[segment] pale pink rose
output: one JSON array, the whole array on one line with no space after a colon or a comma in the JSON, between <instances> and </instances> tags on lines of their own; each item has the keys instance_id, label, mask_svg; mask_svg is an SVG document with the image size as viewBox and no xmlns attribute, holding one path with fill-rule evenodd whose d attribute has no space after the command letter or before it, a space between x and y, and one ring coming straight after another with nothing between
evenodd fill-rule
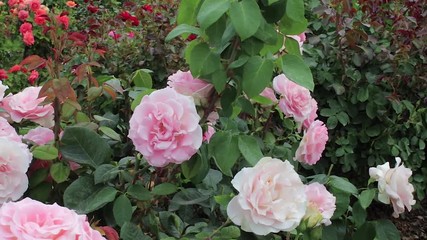
<instances>
[{"instance_id":1,"label":"pale pink rose","mask_svg":"<svg viewBox=\"0 0 427 240\"><path fill-rule=\"evenodd\" d=\"M0 107L3 107L9 114L11 119L15 122L20 122L24 119L37 123L45 127L52 127L54 124L53 120L53 116L54 110L51 104L49 104L42 106L38 104L42 103L46 97L38 98L41 87L26 87L23 91L16 94L5 97L1 103Z\"/></svg>"},{"instance_id":2,"label":"pale pink rose","mask_svg":"<svg viewBox=\"0 0 427 240\"><path fill-rule=\"evenodd\" d=\"M3 205L0 209L0 234L4 240L17 240L15 239L30 240L48 239L67 240L76 239L83 240L100 240L104 239L100 233L95 230L91 229L85 215L79 215L74 211L58 205L55 203L51 205L46 204L27 198L26 198L18 202L10 202Z\"/></svg>"},{"instance_id":3,"label":"pale pink rose","mask_svg":"<svg viewBox=\"0 0 427 240\"><path fill-rule=\"evenodd\" d=\"M305 188L299 176L289 162L269 157L263 157L253 168L244 168L238 172L232 181L233 187L240 193L230 201L227 209L227 213L232 222L241 226L242 230L260 235L266 235L270 233L276 233L280 231L290 231L296 228L305 214L306 210L306 199Z\"/></svg>"},{"instance_id":4,"label":"pale pink rose","mask_svg":"<svg viewBox=\"0 0 427 240\"><path fill-rule=\"evenodd\" d=\"M189 96L193 97L196 104L198 105L202 105L206 104L213 89L213 85L207 82L193 77L190 71L184 72L179 70L175 73L168 77L168 86L174 88L178 93Z\"/></svg>"},{"instance_id":5,"label":"pale pink rose","mask_svg":"<svg viewBox=\"0 0 427 240\"><path fill-rule=\"evenodd\" d=\"M277 102L278 104L278 99L276 97L274 90L271 88L268 87L264 89L260 94L260 96L262 96L272 101L272 103L276 104Z\"/></svg>"},{"instance_id":6,"label":"pale pink rose","mask_svg":"<svg viewBox=\"0 0 427 240\"><path fill-rule=\"evenodd\" d=\"M1 80L0 83L0 103L3 99L6 91L9 87L5 85L4 86Z\"/></svg>"},{"instance_id":7,"label":"pale pink rose","mask_svg":"<svg viewBox=\"0 0 427 240\"><path fill-rule=\"evenodd\" d=\"M312 111L312 103L311 105L312 98L310 94L309 90L293 82L287 78L284 74L280 74L273 79L273 87L276 92L280 94L279 107L282 111L287 117L293 117L295 121L301 124L309 117Z\"/></svg>"},{"instance_id":8,"label":"pale pink rose","mask_svg":"<svg viewBox=\"0 0 427 240\"><path fill-rule=\"evenodd\" d=\"M315 182L306 186L305 190L307 198L307 212L303 219L308 219L308 227L315 227L321 225L319 224L323 224L326 226L331 224L330 218L332 217L335 211L336 207L336 198L331 193L327 191L326 187L319 183Z\"/></svg>"},{"instance_id":9,"label":"pale pink rose","mask_svg":"<svg viewBox=\"0 0 427 240\"><path fill-rule=\"evenodd\" d=\"M25 144L8 139L9 138L0 137L0 205L5 202L18 200L24 193L28 187L28 178L26 174L30 163L32 159L32 155ZM4 236L1 234L0 232L0 236Z\"/></svg>"},{"instance_id":10,"label":"pale pink rose","mask_svg":"<svg viewBox=\"0 0 427 240\"><path fill-rule=\"evenodd\" d=\"M322 121L316 120L310 126L306 131L302 139L296 152L295 160L309 165L313 165L319 161L324 150L328 139L328 132L326 127Z\"/></svg>"},{"instance_id":11,"label":"pale pink rose","mask_svg":"<svg viewBox=\"0 0 427 240\"><path fill-rule=\"evenodd\" d=\"M36 127L36 128L29 130L27 134L23 136L24 139L29 140L33 142L38 145L43 145L53 141L54 139L54 133L51 129L43 127Z\"/></svg>"},{"instance_id":12,"label":"pale pink rose","mask_svg":"<svg viewBox=\"0 0 427 240\"><path fill-rule=\"evenodd\" d=\"M8 121L5 118L1 117L0 118L0 137L4 137L16 142L21 142L21 136L18 135L14 127L10 125Z\"/></svg>"},{"instance_id":13,"label":"pale pink rose","mask_svg":"<svg viewBox=\"0 0 427 240\"><path fill-rule=\"evenodd\" d=\"M413 195L414 189L413 185L409 181L410 176L411 178L412 173L411 169L404 167L404 164L400 165L401 161L400 157L396 157L396 167L391 169L388 162L375 168L373 167L369 168L369 173L370 177L378 181L378 200L386 204L390 204L391 201L394 211L393 216L397 218L402 213L405 211L405 206L411 212L412 207L416 202Z\"/></svg>"},{"instance_id":14,"label":"pale pink rose","mask_svg":"<svg viewBox=\"0 0 427 240\"><path fill-rule=\"evenodd\" d=\"M200 147L202 143L202 130L199 124L200 117L197 113L193 98L183 95L177 92L172 88L165 88L153 92L149 95L144 96L140 104L136 107L133 115L130 120L129 137L133 142L137 151L141 153L151 166L162 167L170 163L175 163L179 164L190 159L197 151Z\"/></svg>"},{"instance_id":15,"label":"pale pink rose","mask_svg":"<svg viewBox=\"0 0 427 240\"><path fill-rule=\"evenodd\" d=\"M306 129L310 128L309 127L314 121L318 116L317 113L318 108L317 101L315 99L311 99L311 111L307 118L305 119L303 123L303 127Z\"/></svg>"}]
</instances>

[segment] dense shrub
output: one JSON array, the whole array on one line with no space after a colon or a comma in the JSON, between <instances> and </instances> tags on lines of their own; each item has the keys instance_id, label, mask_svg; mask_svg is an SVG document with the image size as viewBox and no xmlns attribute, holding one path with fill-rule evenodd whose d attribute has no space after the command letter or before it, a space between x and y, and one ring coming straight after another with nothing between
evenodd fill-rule
<instances>
[{"instance_id":1,"label":"dense shrub","mask_svg":"<svg viewBox=\"0 0 427 240\"><path fill-rule=\"evenodd\" d=\"M427 76L424 69L427 62L427 52L426 17L422 15L423 1L360 1L346 6L347 1L322 1L317 4L312 4L313 12L310 28L312 35L308 38L309 44L304 46L316 80L315 95L319 102L320 114L327 122L331 137L326 150L324 167L332 163L336 165L335 171L341 171L360 180L367 176L367 168L387 161L395 156L401 156L404 162L415 172L414 177L418 198L424 198L427 178L426 152L427 132Z\"/></svg>"}]
</instances>

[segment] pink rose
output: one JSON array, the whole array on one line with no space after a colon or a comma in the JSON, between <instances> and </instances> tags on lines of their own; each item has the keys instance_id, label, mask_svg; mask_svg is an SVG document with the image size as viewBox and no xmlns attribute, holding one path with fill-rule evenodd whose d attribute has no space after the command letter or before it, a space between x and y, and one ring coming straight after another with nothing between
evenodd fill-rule
<instances>
[{"instance_id":1,"label":"pink rose","mask_svg":"<svg viewBox=\"0 0 427 240\"><path fill-rule=\"evenodd\" d=\"M273 79L273 87L275 91L281 95L279 103L279 107L282 111L287 117L294 117L295 121L301 124L309 117L312 111L312 103L311 105L312 98L310 94L309 90L293 82L287 78L284 74L280 74Z\"/></svg>"},{"instance_id":2,"label":"pink rose","mask_svg":"<svg viewBox=\"0 0 427 240\"><path fill-rule=\"evenodd\" d=\"M308 205L306 214L304 219L308 219L308 227L315 227L321 225L319 224L330 225L331 223L330 218L332 217L335 211L336 207L335 202L336 204L336 199L331 193L327 191L326 187L319 183L315 182L306 186L305 193L306 191L307 201Z\"/></svg>"},{"instance_id":3,"label":"pink rose","mask_svg":"<svg viewBox=\"0 0 427 240\"><path fill-rule=\"evenodd\" d=\"M6 91L9 87L7 85L3 85L2 81L0 81L0 103L3 99Z\"/></svg>"},{"instance_id":4,"label":"pink rose","mask_svg":"<svg viewBox=\"0 0 427 240\"><path fill-rule=\"evenodd\" d=\"M295 159L303 163L310 165L317 163L320 159L323 151L324 151L326 143L328 139L328 132L326 127L322 121L316 120L310 126L306 131L302 139L296 152Z\"/></svg>"},{"instance_id":5,"label":"pink rose","mask_svg":"<svg viewBox=\"0 0 427 240\"><path fill-rule=\"evenodd\" d=\"M270 233L276 233L280 231L290 231L294 229L298 226L306 211L306 199L305 188L299 176L289 162L269 157L263 157L253 168L244 168L236 174L232 181L233 187L240 193L230 201L227 209L227 213L229 217L236 225L240 225L242 230L260 235L266 235Z\"/></svg>"},{"instance_id":6,"label":"pink rose","mask_svg":"<svg viewBox=\"0 0 427 240\"><path fill-rule=\"evenodd\" d=\"M10 202L3 205L0 209L0 234L4 240L27 239L50 239L67 240L71 239L88 240L100 240L105 239L98 231L91 229L85 215L79 215L74 211L58 205L55 203L51 205L45 204L28 198L15 202Z\"/></svg>"},{"instance_id":7,"label":"pink rose","mask_svg":"<svg viewBox=\"0 0 427 240\"><path fill-rule=\"evenodd\" d=\"M143 155L150 165L157 167L163 167L170 163L175 163L179 164L190 159L197 151L202 143L202 130L198 123L200 119L192 98L181 94L177 92L172 88L165 88L153 92L150 95L144 96L141 102L136 108L133 115L130 120L129 137L133 142L137 151L143 154Z\"/></svg>"},{"instance_id":8,"label":"pink rose","mask_svg":"<svg viewBox=\"0 0 427 240\"><path fill-rule=\"evenodd\" d=\"M48 128L42 127L37 127L34 129L29 130L27 134L23 136L24 139L29 140L33 142L38 145L43 145L48 143L54 140L54 134L52 130Z\"/></svg>"},{"instance_id":9,"label":"pink rose","mask_svg":"<svg viewBox=\"0 0 427 240\"><path fill-rule=\"evenodd\" d=\"M28 178L26 174L30 163L32 159L32 155L25 144L8 139L9 138L0 137L0 205L5 202L12 200L13 201L18 200L24 193L28 187ZM4 236L1 234L0 232L0 236Z\"/></svg>"},{"instance_id":10,"label":"pink rose","mask_svg":"<svg viewBox=\"0 0 427 240\"><path fill-rule=\"evenodd\" d=\"M21 143L21 136L18 135L14 127L10 125L8 121L5 118L1 117L0 118L0 137L8 138L9 140Z\"/></svg>"},{"instance_id":11,"label":"pink rose","mask_svg":"<svg viewBox=\"0 0 427 240\"><path fill-rule=\"evenodd\" d=\"M391 169L388 162L375 168L373 167L369 168L369 176L378 182L378 200L386 204L392 203L394 211L393 216L397 218L402 213L405 211L405 206L410 212L412 208L411 206L416 203L413 196L414 189L413 185L409 183L409 179L412 175L412 171L408 168L404 167L404 164L400 165L401 161L400 157L396 157L396 167Z\"/></svg>"},{"instance_id":12,"label":"pink rose","mask_svg":"<svg viewBox=\"0 0 427 240\"><path fill-rule=\"evenodd\" d=\"M198 105L202 105L206 104L213 89L213 85L207 82L193 77L190 71L184 72L179 71L172 75L168 79L168 85L174 89L179 93L185 95L193 97L196 104Z\"/></svg>"},{"instance_id":13,"label":"pink rose","mask_svg":"<svg viewBox=\"0 0 427 240\"><path fill-rule=\"evenodd\" d=\"M35 41L32 31L27 31L29 32L25 32L23 35L23 39L24 43L28 46L33 45Z\"/></svg>"},{"instance_id":14,"label":"pink rose","mask_svg":"<svg viewBox=\"0 0 427 240\"><path fill-rule=\"evenodd\" d=\"M53 120L53 116L54 110L51 104L46 105L42 106L38 104L43 102L45 98L37 98L42 87L26 87L23 91L13 95L8 96L4 98L0 106L4 108L8 113L14 122L20 122L24 119L32 121L41 125L45 127L52 127L54 124Z\"/></svg>"},{"instance_id":15,"label":"pink rose","mask_svg":"<svg viewBox=\"0 0 427 240\"><path fill-rule=\"evenodd\" d=\"M24 10L20 10L18 13L18 17L21 21L25 21L29 16L29 12Z\"/></svg>"},{"instance_id":16,"label":"pink rose","mask_svg":"<svg viewBox=\"0 0 427 240\"><path fill-rule=\"evenodd\" d=\"M277 102L278 104L278 99L276 97L274 90L271 88L268 87L264 89L260 94L260 96L262 96L272 101L272 103L276 104Z\"/></svg>"},{"instance_id":17,"label":"pink rose","mask_svg":"<svg viewBox=\"0 0 427 240\"><path fill-rule=\"evenodd\" d=\"M311 99L311 111L307 118L305 119L303 123L303 127L306 129L310 128L309 127L314 121L318 116L317 113L318 108L317 101L315 99Z\"/></svg>"},{"instance_id":18,"label":"pink rose","mask_svg":"<svg viewBox=\"0 0 427 240\"><path fill-rule=\"evenodd\" d=\"M203 141L209 143L211 138L215 133L216 131L214 127L209 123L208 123L206 132L203 133Z\"/></svg>"}]
</instances>

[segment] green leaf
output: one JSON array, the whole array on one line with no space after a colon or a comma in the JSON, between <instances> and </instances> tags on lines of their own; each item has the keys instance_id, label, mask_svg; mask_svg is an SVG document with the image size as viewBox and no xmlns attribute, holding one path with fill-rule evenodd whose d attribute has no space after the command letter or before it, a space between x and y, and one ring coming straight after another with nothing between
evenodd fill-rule
<instances>
[{"instance_id":1,"label":"green leaf","mask_svg":"<svg viewBox=\"0 0 427 240\"><path fill-rule=\"evenodd\" d=\"M230 9L230 16L231 22L235 30L240 37L242 41L254 35L257 31L262 22L262 16L258 5L255 0L244 0L242 1L236 1L232 2Z\"/></svg>"},{"instance_id":2,"label":"green leaf","mask_svg":"<svg viewBox=\"0 0 427 240\"><path fill-rule=\"evenodd\" d=\"M210 198L210 196L208 195L204 195L197 190L198 189L190 188L186 188L188 189L184 189L176 194L174 196L170 202L175 204L182 205L191 205L198 204Z\"/></svg>"},{"instance_id":3,"label":"green leaf","mask_svg":"<svg viewBox=\"0 0 427 240\"><path fill-rule=\"evenodd\" d=\"M179 239L183 233L184 229L184 223L181 219L180 217L173 213L165 211L161 211L163 212L159 212L159 216L160 222L162 226L165 230L167 234Z\"/></svg>"},{"instance_id":4,"label":"green leaf","mask_svg":"<svg viewBox=\"0 0 427 240\"><path fill-rule=\"evenodd\" d=\"M353 219L356 226L357 227L358 227L364 224L366 220L367 214L366 210L363 208L362 207L359 201L358 201L353 205L352 209Z\"/></svg>"},{"instance_id":5,"label":"green leaf","mask_svg":"<svg viewBox=\"0 0 427 240\"><path fill-rule=\"evenodd\" d=\"M227 226L229 227L225 227L220 230L219 234L222 238L229 239L234 239L240 237L240 229L236 226Z\"/></svg>"},{"instance_id":6,"label":"green leaf","mask_svg":"<svg viewBox=\"0 0 427 240\"><path fill-rule=\"evenodd\" d=\"M370 137L375 137L379 135L380 135L381 131L381 127L378 125L374 125L369 127L366 129L366 134Z\"/></svg>"},{"instance_id":7,"label":"green leaf","mask_svg":"<svg viewBox=\"0 0 427 240\"><path fill-rule=\"evenodd\" d=\"M63 162L59 162L53 164L50 169L50 174L53 180L58 183L61 183L67 180L70 173L70 168L62 163Z\"/></svg>"},{"instance_id":8,"label":"green leaf","mask_svg":"<svg viewBox=\"0 0 427 240\"><path fill-rule=\"evenodd\" d=\"M224 194L226 195L220 195L214 196L214 198L215 202L222 206L226 207L233 197L233 196L229 194Z\"/></svg>"},{"instance_id":9,"label":"green leaf","mask_svg":"<svg viewBox=\"0 0 427 240\"><path fill-rule=\"evenodd\" d=\"M300 47L298 41L290 37L286 37L285 42L285 48L287 53L295 55L300 57L301 55Z\"/></svg>"},{"instance_id":10,"label":"green leaf","mask_svg":"<svg viewBox=\"0 0 427 240\"><path fill-rule=\"evenodd\" d=\"M58 150L55 146L51 145L40 145L42 146L37 146L33 148L32 153L34 158L42 160L53 160L57 158L58 156Z\"/></svg>"},{"instance_id":11,"label":"green leaf","mask_svg":"<svg viewBox=\"0 0 427 240\"><path fill-rule=\"evenodd\" d=\"M399 230L396 227L390 220L386 219L376 220L375 222L376 238L374 239L381 240L399 240L401 239Z\"/></svg>"},{"instance_id":12,"label":"green leaf","mask_svg":"<svg viewBox=\"0 0 427 240\"><path fill-rule=\"evenodd\" d=\"M332 116L328 118L327 122L326 126L327 124L328 129L333 129L337 126L338 122L338 118L336 116Z\"/></svg>"},{"instance_id":13,"label":"green leaf","mask_svg":"<svg viewBox=\"0 0 427 240\"><path fill-rule=\"evenodd\" d=\"M181 169L183 174L185 178L189 179L194 183L198 183L202 181L206 176L208 173L210 168L209 163L209 159L206 157L202 157L198 155L194 155L190 160L185 162L181 165Z\"/></svg>"},{"instance_id":14,"label":"green leaf","mask_svg":"<svg viewBox=\"0 0 427 240\"><path fill-rule=\"evenodd\" d=\"M122 227L120 231L120 238L124 240L150 240L152 239L144 234L139 226L133 223L129 222L125 222Z\"/></svg>"},{"instance_id":15,"label":"green leaf","mask_svg":"<svg viewBox=\"0 0 427 240\"><path fill-rule=\"evenodd\" d=\"M252 56L244 66L243 77L243 81L242 86L244 91L248 96L250 98L254 97L260 94L268 85L271 81L272 76L273 72L273 62L270 60L261 58L260 56Z\"/></svg>"},{"instance_id":16,"label":"green leaf","mask_svg":"<svg viewBox=\"0 0 427 240\"><path fill-rule=\"evenodd\" d=\"M280 59L281 67L283 71L287 78L301 86L302 86L312 91L313 91L314 87L313 77L310 69L300 57L290 54L286 54Z\"/></svg>"},{"instance_id":17,"label":"green leaf","mask_svg":"<svg viewBox=\"0 0 427 240\"><path fill-rule=\"evenodd\" d=\"M212 74L212 82L217 92L220 93L224 90L228 79L227 75L223 67L221 65L220 69Z\"/></svg>"},{"instance_id":18,"label":"green leaf","mask_svg":"<svg viewBox=\"0 0 427 240\"><path fill-rule=\"evenodd\" d=\"M349 122L350 120L348 114L344 112L339 112L336 116L339 122L344 126L346 126Z\"/></svg>"},{"instance_id":19,"label":"green leaf","mask_svg":"<svg viewBox=\"0 0 427 240\"><path fill-rule=\"evenodd\" d=\"M133 210L132 209L132 205L130 201L125 195L121 195L114 201L113 210L113 214L116 222L119 226L123 226L124 223L130 221L132 217Z\"/></svg>"},{"instance_id":20,"label":"green leaf","mask_svg":"<svg viewBox=\"0 0 427 240\"><path fill-rule=\"evenodd\" d=\"M228 0L205 0L202 4L200 8L199 12L197 16L197 20L202 28L206 29L207 28L218 20L230 7L230 1Z\"/></svg>"},{"instance_id":21,"label":"green leaf","mask_svg":"<svg viewBox=\"0 0 427 240\"><path fill-rule=\"evenodd\" d=\"M263 157L263 155L260 148L258 143L255 137L246 135L241 135L240 137L239 135L238 146L240 151L246 160L253 166L255 166L258 161Z\"/></svg>"},{"instance_id":22,"label":"green leaf","mask_svg":"<svg viewBox=\"0 0 427 240\"><path fill-rule=\"evenodd\" d=\"M198 11L200 0L181 0L179 6L177 16L177 22L179 25L182 24L194 25L196 22L196 18Z\"/></svg>"},{"instance_id":23,"label":"green leaf","mask_svg":"<svg viewBox=\"0 0 427 240\"><path fill-rule=\"evenodd\" d=\"M151 193L157 195L168 195L176 192L177 191L177 187L175 184L169 183L162 183L156 186L152 189Z\"/></svg>"},{"instance_id":24,"label":"green leaf","mask_svg":"<svg viewBox=\"0 0 427 240\"><path fill-rule=\"evenodd\" d=\"M223 174L230 176L232 176L231 169L234 165L240 156L240 152L238 146L238 136L233 136L231 132L220 131L215 133L212 137L208 146L209 151L209 155L213 157L216 164Z\"/></svg>"},{"instance_id":25,"label":"green leaf","mask_svg":"<svg viewBox=\"0 0 427 240\"><path fill-rule=\"evenodd\" d=\"M286 35L294 35L299 34L306 30L308 24L307 20L304 16L304 1L302 0L287 0L286 3L286 7L285 14L281 20L280 23L280 31Z\"/></svg>"},{"instance_id":26,"label":"green leaf","mask_svg":"<svg viewBox=\"0 0 427 240\"><path fill-rule=\"evenodd\" d=\"M114 201L117 190L114 188L109 186L95 185L92 178L89 176L82 176L70 184L66 190L65 190L63 198L65 207L76 210L79 214L86 214L94 211L101 208L110 202Z\"/></svg>"},{"instance_id":27,"label":"green leaf","mask_svg":"<svg viewBox=\"0 0 427 240\"><path fill-rule=\"evenodd\" d=\"M238 68L242 66L247 62L248 62L248 61L250 57L247 55L241 55L238 59L231 63L228 67L230 69Z\"/></svg>"},{"instance_id":28,"label":"green leaf","mask_svg":"<svg viewBox=\"0 0 427 240\"><path fill-rule=\"evenodd\" d=\"M102 164L110 161L111 157L111 149L109 145L105 142L103 138L93 131L83 127L76 127L74 126L65 128L61 143L60 151L63 157L68 160L73 161L80 164L88 165L94 168Z\"/></svg>"},{"instance_id":29,"label":"green leaf","mask_svg":"<svg viewBox=\"0 0 427 240\"><path fill-rule=\"evenodd\" d=\"M101 183L105 183L116 178L120 170L118 170L118 168L110 164L104 164L97 167L94 173L94 183L96 184Z\"/></svg>"},{"instance_id":30,"label":"green leaf","mask_svg":"<svg viewBox=\"0 0 427 240\"><path fill-rule=\"evenodd\" d=\"M152 87L152 79L150 74L146 71L143 70L145 69L138 69L140 70L136 70L132 75L132 81L135 85L137 87L141 87L149 89L153 88ZM171 31L173 32L176 28L175 29ZM180 26L182 26L181 24Z\"/></svg>"},{"instance_id":31,"label":"green leaf","mask_svg":"<svg viewBox=\"0 0 427 240\"><path fill-rule=\"evenodd\" d=\"M176 27L166 36L165 40L166 42L170 41L174 38L181 35L186 34L192 34L201 35L201 32L199 28L185 24L181 24ZM151 88L150 86L149 88ZM150 77L151 79L151 76Z\"/></svg>"},{"instance_id":32,"label":"green leaf","mask_svg":"<svg viewBox=\"0 0 427 240\"><path fill-rule=\"evenodd\" d=\"M333 189L331 189L332 194L336 197L336 210L335 210L332 218L330 219L336 219L340 218L343 214L347 212L349 204L350 204L350 195L346 193L340 192L342 191L337 191Z\"/></svg>"},{"instance_id":33,"label":"green leaf","mask_svg":"<svg viewBox=\"0 0 427 240\"><path fill-rule=\"evenodd\" d=\"M362 191L359 197L359 201L362 208L366 209L371 203L375 196L376 192L376 190L374 189L368 189L363 191Z\"/></svg>"},{"instance_id":34,"label":"green leaf","mask_svg":"<svg viewBox=\"0 0 427 240\"><path fill-rule=\"evenodd\" d=\"M29 188L31 189L37 186L41 183L47 178L49 173L49 169L45 168L41 168L32 173L30 177L29 178Z\"/></svg>"},{"instance_id":35,"label":"green leaf","mask_svg":"<svg viewBox=\"0 0 427 240\"><path fill-rule=\"evenodd\" d=\"M322 236L321 240L322 239L327 240L343 240L346 234L347 228L342 222L334 222L334 223L328 226L323 227ZM365 240L367 239L361 238L359 238Z\"/></svg>"},{"instance_id":36,"label":"green leaf","mask_svg":"<svg viewBox=\"0 0 427 240\"><path fill-rule=\"evenodd\" d=\"M375 238L376 231L375 228L375 224L371 222L366 222L361 226L360 226L354 234L353 236L353 240L362 240L360 239L367 240L374 240Z\"/></svg>"},{"instance_id":37,"label":"green leaf","mask_svg":"<svg viewBox=\"0 0 427 240\"><path fill-rule=\"evenodd\" d=\"M219 56L215 54L210 50L209 46L205 43L199 43L191 49L189 61L191 72L194 77L199 77L208 75L213 73L221 68L220 60Z\"/></svg>"},{"instance_id":38,"label":"green leaf","mask_svg":"<svg viewBox=\"0 0 427 240\"><path fill-rule=\"evenodd\" d=\"M269 24L264 20L262 20L262 22L260 26L254 36L256 38L260 40L266 44L270 44L271 45L276 43L278 39L279 38L283 38L283 36L276 31L275 25L271 24Z\"/></svg>"},{"instance_id":39,"label":"green leaf","mask_svg":"<svg viewBox=\"0 0 427 240\"><path fill-rule=\"evenodd\" d=\"M142 99L145 95L149 95L150 94L154 91L156 90L154 89L148 89L141 91L137 96L133 101L132 100L131 109L134 111L137 106L141 103Z\"/></svg>"},{"instance_id":40,"label":"green leaf","mask_svg":"<svg viewBox=\"0 0 427 240\"><path fill-rule=\"evenodd\" d=\"M131 185L127 190L127 194L138 200L145 201L151 200L152 198L151 192L147 190L144 186L137 184L133 185Z\"/></svg>"},{"instance_id":41,"label":"green leaf","mask_svg":"<svg viewBox=\"0 0 427 240\"><path fill-rule=\"evenodd\" d=\"M364 102L369 99L369 91L367 87L360 87L357 93L357 100L361 102Z\"/></svg>"},{"instance_id":42,"label":"green leaf","mask_svg":"<svg viewBox=\"0 0 427 240\"><path fill-rule=\"evenodd\" d=\"M110 138L114 140L116 140L120 142L121 140L121 138L119 134L112 129L108 127L104 126L99 127L99 130L103 133Z\"/></svg>"},{"instance_id":43,"label":"green leaf","mask_svg":"<svg viewBox=\"0 0 427 240\"><path fill-rule=\"evenodd\" d=\"M346 193L355 194L359 193L358 192L357 188L350 182L346 179L341 177L335 176L330 176L330 178L328 184L332 187Z\"/></svg>"}]
</instances>

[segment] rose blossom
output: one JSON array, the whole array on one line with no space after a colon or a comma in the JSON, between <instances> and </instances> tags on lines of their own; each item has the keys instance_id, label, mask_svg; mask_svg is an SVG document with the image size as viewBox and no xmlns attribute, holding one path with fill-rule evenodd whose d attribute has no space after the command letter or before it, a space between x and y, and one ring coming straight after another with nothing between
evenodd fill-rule
<instances>
[{"instance_id":1,"label":"rose blossom","mask_svg":"<svg viewBox=\"0 0 427 240\"><path fill-rule=\"evenodd\" d=\"M3 205L0 209L0 234L4 240L27 239L60 239L66 240L70 239L89 240L99 240L106 239L97 231L92 229L86 219L86 215L79 215L74 211L58 205L55 203L51 205L46 204L27 198L16 202L10 202Z\"/></svg>"},{"instance_id":2,"label":"rose blossom","mask_svg":"<svg viewBox=\"0 0 427 240\"><path fill-rule=\"evenodd\" d=\"M2 117L0 117L0 137L4 137L9 139L10 140L21 143L21 138L17 133L14 127L10 125L8 121L4 118Z\"/></svg>"},{"instance_id":3,"label":"rose blossom","mask_svg":"<svg viewBox=\"0 0 427 240\"><path fill-rule=\"evenodd\" d=\"M0 106L4 108L8 113L13 121L20 122L24 119L30 120L39 124L45 127L52 127L54 123L53 122L53 114L54 110L51 104L40 106L39 104L44 101L45 97L39 99L38 97L41 87L26 87L23 91L16 94L5 97L1 103Z\"/></svg>"},{"instance_id":4,"label":"rose blossom","mask_svg":"<svg viewBox=\"0 0 427 240\"><path fill-rule=\"evenodd\" d=\"M28 81L32 86L38 78L39 77L39 73L35 70L31 71L31 72L28 78Z\"/></svg>"},{"instance_id":5,"label":"rose blossom","mask_svg":"<svg viewBox=\"0 0 427 240\"><path fill-rule=\"evenodd\" d=\"M277 102L278 104L278 99L276 97L274 90L272 88L266 87L260 94L260 96L262 96L272 101L272 103L276 104Z\"/></svg>"},{"instance_id":6,"label":"rose blossom","mask_svg":"<svg viewBox=\"0 0 427 240\"><path fill-rule=\"evenodd\" d=\"M5 202L12 200L13 201L18 200L24 193L28 187L28 178L26 174L30 163L32 159L32 156L28 149L26 145L22 143L14 141L8 138L0 137L0 205ZM4 237L3 236L0 232L0 236Z\"/></svg>"},{"instance_id":7,"label":"rose blossom","mask_svg":"<svg viewBox=\"0 0 427 240\"><path fill-rule=\"evenodd\" d=\"M306 200L305 187L301 181L299 176L289 162L269 157L263 157L253 168L243 168L234 178L231 182L239 194L232 199L227 208L227 213L232 222L241 226L242 230L260 235L266 235L272 232L276 233L280 231L290 231L296 228L299 224L306 211Z\"/></svg>"},{"instance_id":8,"label":"rose blossom","mask_svg":"<svg viewBox=\"0 0 427 240\"><path fill-rule=\"evenodd\" d=\"M129 137L133 142L137 151L143 154L143 155L151 166L162 167L170 163L181 163L191 158L197 151L202 143L202 130L198 123L200 118L197 112L192 98L181 94L177 92L172 88L165 88L153 92L149 95L143 97L140 104L136 108L130 120Z\"/></svg>"},{"instance_id":9,"label":"rose blossom","mask_svg":"<svg viewBox=\"0 0 427 240\"><path fill-rule=\"evenodd\" d=\"M33 45L35 41L33 33L30 31L26 32L23 35L23 42L28 46Z\"/></svg>"},{"instance_id":10,"label":"rose blossom","mask_svg":"<svg viewBox=\"0 0 427 240\"><path fill-rule=\"evenodd\" d=\"M273 87L275 91L281 95L279 103L279 107L282 111L287 117L294 117L295 121L301 124L307 119L312 111L312 103L311 105L312 98L310 94L309 90L293 82L287 78L284 74L280 74L273 79Z\"/></svg>"},{"instance_id":11,"label":"rose blossom","mask_svg":"<svg viewBox=\"0 0 427 240\"><path fill-rule=\"evenodd\" d=\"M2 81L0 81L0 103L3 99L6 91L9 87L7 85L3 85Z\"/></svg>"},{"instance_id":12,"label":"rose blossom","mask_svg":"<svg viewBox=\"0 0 427 240\"><path fill-rule=\"evenodd\" d=\"M308 206L307 207L307 211L303 219L308 219L308 227L314 227L323 224L327 226L331 224L330 218L332 217L335 211L336 207L335 202L336 204L336 199L331 193L327 191L326 187L319 183L315 182L306 186L305 192L306 192Z\"/></svg>"},{"instance_id":13,"label":"rose blossom","mask_svg":"<svg viewBox=\"0 0 427 240\"><path fill-rule=\"evenodd\" d=\"M4 69L0 69L0 81L5 80L3 79L8 79L8 77L7 73Z\"/></svg>"},{"instance_id":14,"label":"rose blossom","mask_svg":"<svg viewBox=\"0 0 427 240\"><path fill-rule=\"evenodd\" d=\"M217 112L214 111L210 113L207 118L207 129L203 134L203 141L209 143L209 142L211 138L215 133L216 131L214 127L216 123L219 118L219 116Z\"/></svg>"},{"instance_id":15,"label":"rose blossom","mask_svg":"<svg viewBox=\"0 0 427 240\"><path fill-rule=\"evenodd\" d=\"M411 206L416 203L413 196L414 189L413 185L409 183L409 179L412 175L412 171L408 168L404 167L404 164L400 165L401 161L400 157L396 157L396 167L391 169L388 162L378 166L369 168L369 173L370 177L378 181L378 188L379 192L378 196L378 200L386 204L390 204L391 201L394 211L393 216L397 218L402 213L405 211L405 206L410 212L412 208Z\"/></svg>"},{"instance_id":16,"label":"rose blossom","mask_svg":"<svg viewBox=\"0 0 427 240\"><path fill-rule=\"evenodd\" d=\"M318 108L317 101L315 99L311 99L311 103L310 101L311 107L311 111L307 118L305 119L303 123L303 127L306 129L310 128L309 127L314 121L318 116L317 113Z\"/></svg>"},{"instance_id":17,"label":"rose blossom","mask_svg":"<svg viewBox=\"0 0 427 240\"><path fill-rule=\"evenodd\" d=\"M21 21L25 21L29 16L29 12L24 10L20 10L18 13L18 17Z\"/></svg>"},{"instance_id":18,"label":"rose blossom","mask_svg":"<svg viewBox=\"0 0 427 240\"><path fill-rule=\"evenodd\" d=\"M42 127L37 127L34 129L29 130L27 134L23 136L24 139L29 140L37 144L38 145L43 145L48 143L54 140L54 134L52 130L48 128Z\"/></svg>"},{"instance_id":19,"label":"rose blossom","mask_svg":"<svg viewBox=\"0 0 427 240\"><path fill-rule=\"evenodd\" d=\"M322 121L316 120L310 126L306 131L302 139L296 152L295 159L305 164L312 165L319 161L322 153L324 151L326 143L328 139L328 132L326 127Z\"/></svg>"},{"instance_id":20,"label":"rose blossom","mask_svg":"<svg viewBox=\"0 0 427 240\"><path fill-rule=\"evenodd\" d=\"M32 32L32 24L28 22L26 22L21 25L19 30L21 34L25 34L27 32Z\"/></svg>"},{"instance_id":21,"label":"rose blossom","mask_svg":"<svg viewBox=\"0 0 427 240\"><path fill-rule=\"evenodd\" d=\"M189 96L193 96L194 100L197 105L201 105L206 104L211 93L213 89L213 85L202 80L193 77L190 71L184 72L179 70L175 73L168 77L168 86L174 88L177 92Z\"/></svg>"}]
</instances>

